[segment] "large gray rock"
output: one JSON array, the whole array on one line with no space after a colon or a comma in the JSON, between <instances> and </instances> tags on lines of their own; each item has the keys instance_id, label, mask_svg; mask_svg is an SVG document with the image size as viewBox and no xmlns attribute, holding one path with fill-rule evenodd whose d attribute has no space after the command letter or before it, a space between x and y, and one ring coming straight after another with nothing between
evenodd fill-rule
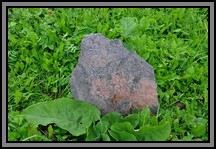
<instances>
[{"instance_id":1,"label":"large gray rock","mask_svg":"<svg viewBox=\"0 0 216 149\"><path fill-rule=\"evenodd\" d=\"M98 107L101 111L103 115L109 112L115 111L119 112L123 115L131 114L130 113L132 109L141 109L149 106L152 112L152 113L156 113L158 108L157 87L153 68L146 61L139 57L136 53L132 51L128 51L120 40L110 40L103 36L99 33L95 34L91 34L86 36L82 39L80 56L77 64L72 73L72 77L70 83L72 90L72 94L74 98L86 101Z\"/></svg>"}]
</instances>

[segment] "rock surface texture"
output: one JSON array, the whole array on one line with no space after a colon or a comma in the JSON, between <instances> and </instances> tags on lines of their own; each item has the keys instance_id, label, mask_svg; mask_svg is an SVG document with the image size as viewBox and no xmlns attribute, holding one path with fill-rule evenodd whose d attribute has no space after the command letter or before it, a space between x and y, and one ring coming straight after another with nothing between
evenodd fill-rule
<instances>
[{"instance_id":1,"label":"rock surface texture","mask_svg":"<svg viewBox=\"0 0 216 149\"><path fill-rule=\"evenodd\" d=\"M127 115L130 114L132 109L141 109L149 106L152 113L156 113L158 108L157 84L156 84L154 71L151 65L150 65L133 51L128 51L120 40L110 40L103 36L99 33L95 34L86 35L82 40L81 45L81 51L78 63L74 69L72 73L72 77L70 83L72 90L72 94L75 99L83 100L88 102L98 107L101 111L102 115L114 111L119 112L123 115Z\"/></svg>"}]
</instances>

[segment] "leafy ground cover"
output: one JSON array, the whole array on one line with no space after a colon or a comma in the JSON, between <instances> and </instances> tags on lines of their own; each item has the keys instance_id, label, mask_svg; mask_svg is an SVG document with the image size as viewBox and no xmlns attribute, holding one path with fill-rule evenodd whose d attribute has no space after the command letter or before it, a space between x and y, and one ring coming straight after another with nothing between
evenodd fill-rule
<instances>
[{"instance_id":1,"label":"leafy ground cover","mask_svg":"<svg viewBox=\"0 0 216 149\"><path fill-rule=\"evenodd\" d=\"M208 140L208 27L208 8L8 8L8 141L89 141L94 140L113 141L132 140L145 141L165 140L172 141L204 141ZM55 102L65 100L60 105L64 106L68 101L70 105L82 104L66 100L72 98L69 83L70 75L77 63L80 51L80 42L84 35L99 32L110 39L121 39L127 48L134 51L153 66L158 84L158 95L160 108L156 116L151 116L146 108L142 112L133 113L128 116L124 117L115 112L102 116L98 110L88 105L83 106L83 110L89 106L92 108L93 117L79 117L79 114L70 116L67 124L62 124L62 121L58 121L55 114L48 114L56 111L50 111L45 108L46 106L55 107L49 109L58 109ZM68 110L64 107L59 109L56 113L61 113L61 109ZM80 127L83 123L87 129ZM39 111L44 111L41 116ZM37 118L45 116L45 119ZM38 113L37 117L32 114ZM74 131L77 127L79 131ZM36 119L32 119L33 115Z\"/></svg>"}]
</instances>

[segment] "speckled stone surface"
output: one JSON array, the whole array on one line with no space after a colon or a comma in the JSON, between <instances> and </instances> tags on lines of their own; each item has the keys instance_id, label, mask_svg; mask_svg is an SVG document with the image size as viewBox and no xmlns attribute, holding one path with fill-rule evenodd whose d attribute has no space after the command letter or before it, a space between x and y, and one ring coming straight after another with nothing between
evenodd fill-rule
<instances>
[{"instance_id":1,"label":"speckled stone surface","mask_svg":"<svg viewBox=\"0 0 216 149\"><path fill-rule=\"evenodd\" d=\"M156 113L158 108L158 101L157 86L154 71L151 65L150 65L133 51L128 51L120 40L110 40L103 36L99 33L95 34L86 35L82 40L81 45L81 51L78 63L74 69L71 78L70 83L72 90L72 95L75 99L82 100L86 101L94 105L100 109L103 115L109 112L115 111L119 112L123 115L127 115L130 114L132 109L141 109L149 106L152 113Z\"/></svg>"}]
</instances>

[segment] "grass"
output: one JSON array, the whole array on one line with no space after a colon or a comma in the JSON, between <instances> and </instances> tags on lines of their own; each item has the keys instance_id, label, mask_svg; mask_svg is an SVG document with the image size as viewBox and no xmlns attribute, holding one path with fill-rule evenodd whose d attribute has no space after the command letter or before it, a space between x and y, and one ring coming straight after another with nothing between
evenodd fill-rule
<instances>
[{"instance_id":1,"label":"grass","mask_svg":"<svg viewBox=\"0 0 216 149\"><path fill-rule=\"evenodd\" d=\"M70 141L81 140L83 136L79 137L73 137L66 131L55 125L49 128L37 127L27 122L20 112L27 107L36 103L44 101L50 101L58 98L65 97L71 98L71 90L69 84L70 75L77 63L80 52L80 43L83 36L87 34L100 32L109 39L121 39L127 48L133 50L150 64L154 67L158 88L158 95L160 106L158 114L158 119L167 119L171 125L171 132L169 140L174 141L208 141L208 98L208 8L62 8L9 8L8 11L8 141L50 141L57 140L61 141L70 140ZM54 135L48 135L51 130Z\"/></svg>"}]
</instances>

